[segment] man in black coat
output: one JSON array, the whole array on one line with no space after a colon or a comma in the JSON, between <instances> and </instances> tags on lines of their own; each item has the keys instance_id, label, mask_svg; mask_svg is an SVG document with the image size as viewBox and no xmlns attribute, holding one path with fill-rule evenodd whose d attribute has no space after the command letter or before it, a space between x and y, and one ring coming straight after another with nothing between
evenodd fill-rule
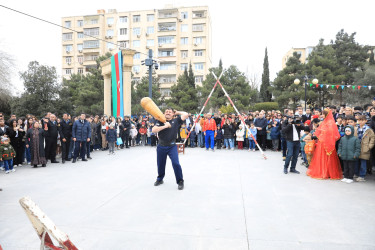
<instances>
[{"instance_id":1,"label":"man in black coat","mask_svg":"<svg viewBox=\"0 0 375 250\"><path fill-rule=\"evenodd\" d=\"M290 161L292 161L290 169L290 172L293 173L299 174L300 172L296 170L296 166L298 158L300 147L300 134L304 127L301 121L301 118L295 119L291 116L288 116L288 120L285 120L282 125L282 132L285 137L285 138L287 145L287 154L284 166L284 173L287 174L288 172L289 165Z\"/></svg>"},{"instance_id":2,"label":"man in black coat","mask_svg":"<svg viewBox=\"0 0 375 250\"><path fill-rule=\"evenodd\" d=\"M50 159L52 164L53 163L59 163L56 159L57 140L58 134L58 124L56 120L56 116L52 113L49 118L49 121L48 119L44 119L44 126L46 126L47 124L48 130L48 134L45 139L45 148L46 160Z\"/></svg>"},{"instance_id":3,"label":"man in black coat","mask_svg":"<svg viewBox=\"0 0 375 250\"><path fill-rule=\"evenodd\" d=\"M123 137L122 139L124 144L126 148L129 148L130 142L129 138L131 126L131 123L129 119L129 116L125 116L123 122L122 120L123 130Z\"/></svg>"},{"instance_id":4,"label":"man in black coat","mask_svg":"<svg viewBox=\"0 0 375 250\"><path fill-rule=\"evenodd\" d=\"M267 150L266 149L266 139L267 135L266 128L268 124L266 118L264 118L264 114L262 113L260 113L258 118L255 119L254 126L256 127L257 131L257 136L258 142L263 151Z\"/></svg>"},{"instance_id":5,"label":"man in black coat","mask_svg":"<svg viewBox=\"0 0 375 250\"><path fill-rule=\"evenodd\" d=\"M62 163L65 163L65 161L69 161L72 160L68 157L69 153L69 149L72 135L72 128L73 124L68 117L69 117L67 113L63 114L63 119L58 125L58 126L60 137L62 148Z\"/></svg>"}]
</instances>

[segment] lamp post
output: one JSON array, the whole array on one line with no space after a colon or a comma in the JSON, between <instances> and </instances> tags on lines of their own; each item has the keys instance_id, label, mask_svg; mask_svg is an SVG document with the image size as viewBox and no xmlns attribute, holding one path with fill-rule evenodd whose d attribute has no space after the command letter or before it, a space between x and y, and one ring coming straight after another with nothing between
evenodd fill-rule
<instances>
[{"instance_id":1,"label":"lamp post","mask_svg":"<svg viewBox=\"0 0 375 250\"><path fill-rule=\"evenodd\" d=\"M305 95L304 99L305 103L305 110L306 112L307 104L307 83L308 79L314 78L313 80L312 83L314 84L318 84L319 80L315 78L314 77L316 76L311 76L305 75L303 79L304 79L304 87ZM300 84L300 81L297 77L294 81L295 86Z\"/></svg>"}]
</instances>

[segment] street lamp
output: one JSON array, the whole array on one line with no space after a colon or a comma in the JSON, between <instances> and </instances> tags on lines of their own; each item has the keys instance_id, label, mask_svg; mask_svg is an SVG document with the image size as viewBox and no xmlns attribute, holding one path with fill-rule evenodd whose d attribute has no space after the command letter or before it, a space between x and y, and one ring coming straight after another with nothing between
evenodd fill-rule
<instances>
[{"instance_id":1,"label":"street lamp","mask_svg":"<svg viewBox=\"0 0 375 250\"><path fill-rule=\"evenodd\" d=\"M305 75L304 78L305 82L304 86L305 94L305 99L304 97L305 103L305 110L306 112L307 104L307 83L308 79L310 79L316 76L311 76ZM300 84L300 81L297 77L294 81L295 86ZM314 84L318 84L318 79L314 78L312 82Z\"/></svg>"}]
</instances>

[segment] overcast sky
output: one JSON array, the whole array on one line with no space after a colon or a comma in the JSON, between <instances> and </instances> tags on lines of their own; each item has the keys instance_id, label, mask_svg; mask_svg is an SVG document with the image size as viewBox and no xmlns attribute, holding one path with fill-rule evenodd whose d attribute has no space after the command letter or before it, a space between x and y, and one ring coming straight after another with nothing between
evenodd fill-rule
<instances>
[{"instance_id":1,"label":"overcast sky","mask_svg":"<svg viewBox=\"0 0 375 250\"><path fill-rule=\"evenodd\" d=\"M167 4L172 4L176 7L183 6L209 6L212 24L213 66L217 65L221 57L225 68L234 63L242 71L261 76L263 68L264 50L268 46L271 82L281 68L282 56L291 48L303 47L316 45L321 37L328 43L333 39L339 30L343 28L348 33L357 32L356 39L360 44L375 45L374 19L375 1L321 0L310 1L292 0L244 1L234 0L230 1L198 0L181 1L163 0L119 1L113 0L108 2L100 0L81 1L71 0L57 1L25 0L9 1L0 0L0 4L50 21L60 25L61 17L96 14L97 9L115 9L119 12L162 8ZM16 66L13 70L13 82L20 91L23 83L19 80L18 72L26 70L29 62L35 60L41 63L56 67L61 75L62 48L61 43L61 28L30 18L0 7L0 49L7 52L14 57Z\"/></svg>"}]
</instances>

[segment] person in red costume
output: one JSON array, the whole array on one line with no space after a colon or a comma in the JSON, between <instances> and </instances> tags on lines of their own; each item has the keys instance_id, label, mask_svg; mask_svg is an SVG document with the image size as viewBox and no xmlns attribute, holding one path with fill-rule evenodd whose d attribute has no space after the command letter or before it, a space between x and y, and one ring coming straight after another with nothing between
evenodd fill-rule
<instances>
[{"instance_id":1,"label":"person in red costume","mask_svg":"<svg viewBox=\"0 0 375 250\"><path fill-rule=\"evenodd\" d=\"M342 179L342 171L337 153L335 147L336 141L340 139L340 135L336 124L331 111L323 110L324 120L316 130L313 137L317 137L318 141L309 168L306 173L310 177L318 179Z\"/></svg>"}]
</instances>

